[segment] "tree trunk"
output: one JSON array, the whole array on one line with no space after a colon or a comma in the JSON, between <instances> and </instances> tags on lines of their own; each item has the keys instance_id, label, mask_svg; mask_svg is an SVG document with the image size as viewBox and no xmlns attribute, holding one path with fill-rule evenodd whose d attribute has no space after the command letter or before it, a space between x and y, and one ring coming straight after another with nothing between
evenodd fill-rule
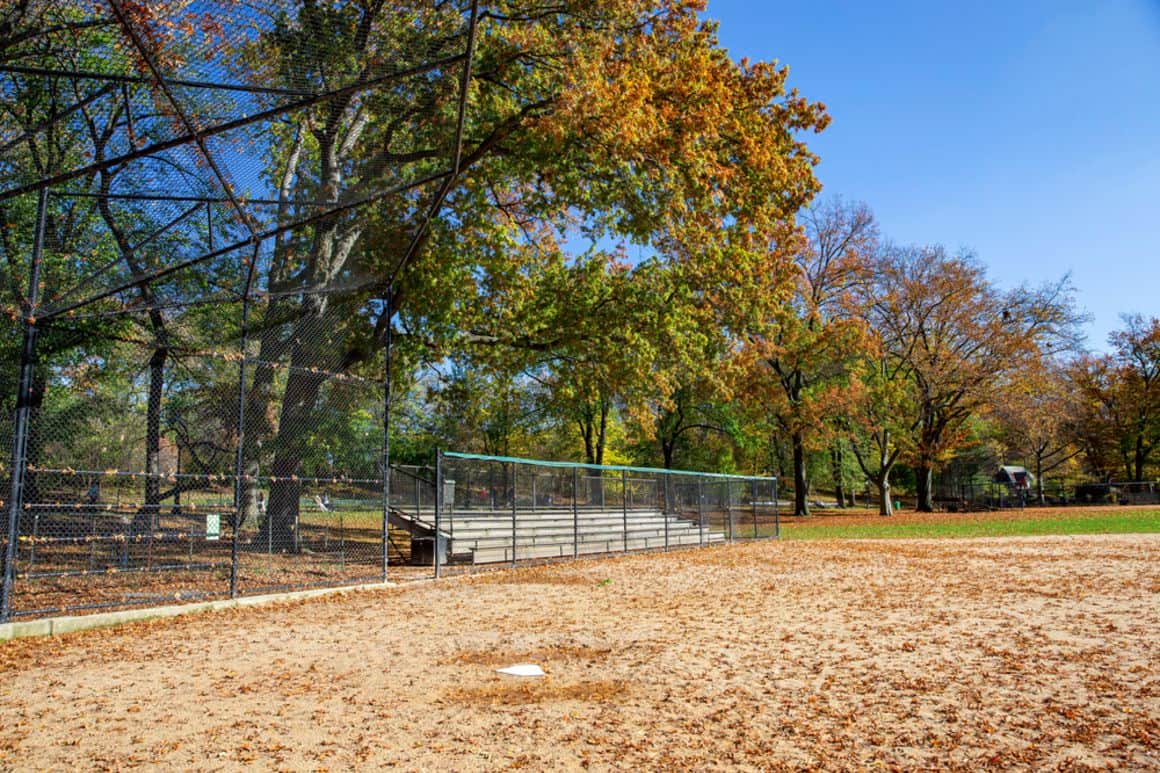
<instances>
[{"instance_id":1,"label":"tree trunk","mask_svg":"<svg viewBox=\"0 0 1160 773\"><path fill-rule=\"evenodd\" d=\"M883 517L888 517L893 515L892 489L889 480L889 473L872 480L879 492L879 515Z\"/></svg>"},{"instance_id":2,"label":"tree trunk","mask_svg":"<svg viewBox=\"0 0 1160 773\"><path fill-rule=\"evenodd\" d=\"M1145 448L1143 433L1137 435L1134 459L1134 472L1133 481L1144 481L1144 470L1148 454Z\"/></svg>"},{"instance_id":3,"label":"tree trunk","mask_svg":"<svg viewBox=\"0 0 1160 773\"><path fill-rule=\"evenodd\" d=\"M327 299L316 295L304 299L302 317L293 330L290 362L274 445L274 457L271 467L270 492L266 515L259 529L258 542L279 551L296 552L302 547L299 526L301 483L298 478L308 440L317 420L316 409L320 390L343 357L340 347L328 330Z\"/></svg>"},{"instance_id":4,"label":"tree trunk","mask_svg":"<svg viewBox=\"0 0 1160 773\"><path fill-rule=\"evenodd\" d=\"M164 388L164 370L167 354L165 348L157 347L149 362L150 378L147 406L145 472L146 472L145 491L145 508L156 509L160 503L160 481L158 477L160 470L160 440L161 434L160 425L162 397Z\"/></svg>"},{"instance_id":5,"label":"tree trunk","mask_svg":"<svg viewBox=\"0 0 1160 773\"><path fill-rule=\"evenodd\" d=\"M916 511L923 512L933 512L933 470L930 461L925 459L920 459L916 471L916 482L917 496Z\"/></svg>"},{"instance_id":6,"label":"tree trunk","mask_svg":"<svg viewBox=\"0 0 1160 773\"><path fill-rule=\"evenodd\" d=\"M844 508L846 504L846 495L844 483L843 466L844 461L841 440L836 440L831 447L831 470L835 493L835 496L838 508Z\"/></svg>"},{"instance_id":7,"label":"tree trunk","mask_svg":"<svg viewBox=\"0 0 1160 773\"><path fill-rule=\"evenodd\" d=\"M1041 506L1046 505L1043 485L1042 466L1043 450L1039 448L1036 452L1036 495L1037 501Z\"/></svg>"},{"instance_id":8,"label":"tree trunk","mask_svg":"<svg viewBox=\"0 0 1160 773\"><path fill-rule=\"evenodd\" d=\"M142 511L134 515L130 534L152 533L160 508L160 461L161 415L165 365L168 354L165 347L159 345L154 350L149 362L149 388L146 413L144 504ZM153 320L154 334L159 339L167 338L163 320Z\"/></svg>"},{"instance_id":9,"label":"tree trunk","mask_svg":"<svg viewBox=\"0 0 1160 773\"><path fill-rule=\"evenodd\" d=\"M155 296L151 284L143 283L137 288L140 299L148 310L148 317L154 348L149 361L149 392L147 396L144 506L143 511L134 515L130 532L135 535L152 529L160 504L159 458L160 454L160 419L164 387L165 367L168 356L169 337L165 318L155 304ZM112 175L103 171L100 176L100 189L102 196L98 203L98 209L116 244L123 260L134 276L145 272L126 233L115 218L107 198L112 182ZM97 154L103 156L103 150Z\"/></svg>"},{"instance_id":10,"label":"tree trunk","mask_svg":"<svg viewBox=\"0 0 1160 773\"><path fill-rule=\"evenodd\" d=\"M271 546L273 550L284 552L297 552L301 547L300 510L301 483L298 478L303 454L313 424L316 403L325 375L292 369L287 381L286 394L283 400L274 460L271 466L270 492L266 516L259 529L258 544Z\"/></svg>"},{"instance_id":11,"label":"tree trunk","mask_svg":"<svg viewBox=\"0 0 1160 773\"><path fill-rule=\"evenodd\" d=\"M799 431L795 431L791 436L793 460L794 491L794 516L806 516L810 515L808 496L809 483L805 463L805 454L803 434Z\"/></svg>"}]
</instances>

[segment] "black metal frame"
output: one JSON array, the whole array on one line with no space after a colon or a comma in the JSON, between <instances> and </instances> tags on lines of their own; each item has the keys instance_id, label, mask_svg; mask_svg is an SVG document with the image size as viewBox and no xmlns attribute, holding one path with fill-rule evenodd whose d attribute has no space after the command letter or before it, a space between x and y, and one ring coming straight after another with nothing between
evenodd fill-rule
<instances>
[{"instance_id":1,"label":"black metal frame","mask_svg":"<svg viewBox=\"0 0 1160 773\"><path fill-rule=\"evenodd\" d=\"M23 332L12 447L0 608L0 623L11 620L16 553L26 474L32 385L39 333L54 323L66 325L96 303L156 282L181 271L237 252L246 256L245 280L230 302L241 303L241 332L239 344L235 459L229 596L238 595L239 529L245 493L246 380L255 274L262 245L282 234L433 185L437 187L410 236L408 246L381 280L381 323L375 325L385 360L382 387L383 409L381 463L382 488L381 579L387 580L390 492L391 327L395 309L396 280L414 258L425 234L461 175L467 106L479 19L478 0L468 5L463 52L406 67L368 74L334 88L318 91L180 77L164 72L120 0L106 0L110 23L148 70L140 75L30 66L14 60L0 63L0 73L63 78L77 84L75 101L46 119L49 125L76 115L93 103L134 83L156 89L181 126L175 135L104 158L97 158L79 167L45 174L34 180L0 188L0 204L34 192L39 197L28 284L20 313ZM332 201L245 199L234 191L226 171L229 162L217 157L206 140L346 96L370 92L410 78L454 67L460 72L451 152L446 168L378 190L356 191ZM83 277L46 304L40 293L40 275L50 197L92 198L151 203L187 203L193 206L143 239L148 242L207 207L208 242L196 253L78 296L76 292L105 271L108 266ZM208 170L206 186L221 191L218 195L175 194L170 191L122 193L67 190L63 186L169 150L189 147ZM248 115L198 124L174 89L185 88L286 98L278 104ZM214 243L212 204L227 204L248 234L243 240L223 245ZM313 211L262 229L248 207L254 205L299 206ZM166 305L134 303L120 311L99 311L98 316L158 311ZM5 152L43 128L36 125L3 145ZM222 301L213 298L185 300L183 308ZM81 95L80 83L102 84L93 93ZM133 114L126 91L128 131L132 131Z\"/></svg>"}]
</instances>

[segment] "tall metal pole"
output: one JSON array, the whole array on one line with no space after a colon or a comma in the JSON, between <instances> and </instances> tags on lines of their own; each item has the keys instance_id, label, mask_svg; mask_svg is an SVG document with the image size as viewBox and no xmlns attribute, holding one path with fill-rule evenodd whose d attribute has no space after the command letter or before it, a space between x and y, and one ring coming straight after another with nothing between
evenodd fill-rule
<instances>
[{"instance_id":1,"label":"tall metal pole","mask_svg":"<svg viewBox=\"0 0 1160 773\"><path fill-rule=\"evenodd\" d=\"M243 298L241 341L240 346L237 425L236 429L237 445L235 464L235 482L233 523L231 543L231 558L229 588L230 599L237 596L239 548L239 534L242 521L244 491L245 459L245 410L246 348L248 332L249 297ZM264 525L268 533L268 540L272 540L272 525L268 522Z\"/></svg>"},{"instance_id":2,"label":"tall metal pole","mask_svg":"<svg viewBox=\"0 0 1160 773\"><path fill-rule=\"evenodd\" d=\"M389 283L385 294L383 314L387 317L384 333L384 353L385 357L383 405L382 486L381 581L386 582L388 577L390 486L391 471L390 466L390 423L392 344L393 286ZM415 515L416 520L420 517L417 511ZM416 489L419 481L415 481Z\"/></svg>"},{"instance_id":3,"label":"tall metal pole","mask_svg":"<svg viewBox=\"0 0 1160 773\"><path fill-rule=\"evenodd\" d=\"M441 566L440 549L443 496L443 453L441 449L437 449L435 467L435 487L434 532L433 554L434 572L436 580L441 576Z\"/></svg>"},{"instance_id":4,"label":"tall metal pole","mask_svg":"<svg viewBox=\"0 0 1160 773\"><path fill-rule=\"evenodd\" d=\"M23 506L24 486L27 469L27 449L37 340L39 335L36 317L39 298L40 273L49 194L46 187L39 191L37 216L30 267L28 291L22 314L24 331L20 370L18 380L9 501L9 515L3 567L3 586L0 592L0 624L10 619L19 519Z\"/></svg>"},{"instance_id":5,"label":"tall metal pole","mask_svg":"<svg viewBox=\"0 0 1160 773\"><path fill-rule=\"evenodd\" d=\"M260 243L256 243L248 267L242 301L242 310L238 391L237 395L238 407L236 431L237 443L235 466L235 484L229 591L230 598L235 598L238 593L238 573L240 530L242 524L243 502L245 491L245 450L246 438L245 434L246 414L246 365L252 283L254 272L258 263ZM264 526L267 530L268 542L272 549L272 524L270 520L271 514L267 512Z\"/></svg>"}]
</instances>

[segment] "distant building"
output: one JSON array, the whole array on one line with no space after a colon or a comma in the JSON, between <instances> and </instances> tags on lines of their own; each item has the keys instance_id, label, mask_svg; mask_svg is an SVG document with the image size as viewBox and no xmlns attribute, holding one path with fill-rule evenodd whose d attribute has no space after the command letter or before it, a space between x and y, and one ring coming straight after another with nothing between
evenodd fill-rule
<instances>
[{"instance_id":1,"label":"distant building","mask_svg":"<svg viewBox=\"0 0 1160 773\"><path fill-rule=\"evenodd\" d=\"M1014 493L1022 491L1027 492L1034 486L1035 478L1024 466L1003 465L999 469L992 478L993 483L1005 485Z\"/></svg>"}]
</instances>

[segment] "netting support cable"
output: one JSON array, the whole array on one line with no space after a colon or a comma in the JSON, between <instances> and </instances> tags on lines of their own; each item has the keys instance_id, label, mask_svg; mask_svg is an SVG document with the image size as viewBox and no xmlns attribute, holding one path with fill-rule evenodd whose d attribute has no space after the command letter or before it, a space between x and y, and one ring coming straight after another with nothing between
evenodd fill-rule
<instances>
[{"instance_id":1,"label":"netting support cable","mask_svg":"<svg viewBox=\"0 0 1160 773\"><path fill-rule=\"evenodd\" d=\"M392 284L412 259L433 218L437 215L452 187L459 177L461 170L464 129L466 117L466 107L471 76L477 30L478 10L478 0L473 0L469 22L467 47L465 52L458 99L453 161L451 169L441 185L418 227L412 237L402 258L389 277L388 284Z\"/></svg>"},{"instance_id":2,"label":"netting support cable","mask_svg":"<svg viewBox=\"0 0 1160 773\"><path fill-rule=\"evenodd\" d=\"M62 69L12 64L2 64L0 68L0 72L35 76L54 77L105 82L112 88L125 84L151 85L157 82L153 76L131 75L76 69ZM312 91L248 84L240 84L188 79L166 78L165 82L171 86L209 90L242 92L248 94L263 94L296 97L310 97L316 94ZM90 97L86 101L105 95L107 91L103 89Z\"/></svg>"},{"instance_id":3,"label":"netting support cable","mask_svg":"<svg viewBox=\"0 0 1160 773\"><path fill-rule=\"evenodd\" d=\"M45 120L30 128L18 137L0 145L0 156L21 145L33 137L49 128L58 122L83 109L95 101L111 93L117 89L116 84L109 84L60 112L55 113ZM0 73L11 68L0 66ZM65 77L71 77L71 73L64 72Z\"/></svg>"},{"instance_id":4,"label":"netting support cable","mask_svg":"<svg viewBox=\"0 0 1160 773\"><path fill-rule=\"evenodd\" d=\"M344 212L370 205L385 198L405 192L445 178L450 173L441 170L418 180L407 182L367 196L336 205L330 209L266 230L249 239L233 243L157 270L151 273L134 276L125 282L67 306L55 309L44 315L43 319L51 319L67 315L76 310L121 293L145 283L154 282L186 269L228 254L249 245L265 241L281 233L303 227ZM0 193L1 202L7 195Z\"/></svg>"},{"instance_id":5,"label":"netting support cable","mask_svg":"<svg viewBox=\"0 0 1160 773\"><path fill-rule=\"evenodd\" d=\"M62 198L101 198L113 201L124 201L210 204L219 203L228 203L230 199L224 196L175 195L158 192L138 193L120 193L114 192L106 193L78 190L68 190L66 191L54 191L53 195ZM310 207L331 207L334 202L300 199L289 199L285 200L242 197L241 201L246 204L269 206L277 206L284 205Z\"/></svg>"},{"instance_id":6,"label":"netting support cable","mask_svg":"<svg viewBox=\"0 0 1160 773\"><path fill-rule=\"evenodd\" d=\"M55 303L68 298L87 286L97 281L102 276L122 262L123 257L119 254L117 257L83 277L65 290L55 294L50 300ZM130 247L130 251L135 253L151 241L157 238L183 222L195 213L200 210L202 204L195 204L170 221L159 227Z\"/></svg>"},{"instance_id":7,"label":"netting support cable","mask_svg":"<svg viewBox=\"0 0 1160 773\"><path fill-rule=\"evenodd\" d=\"M12 587L15 577L14 568L20 516L23 506L24 484L27 471L27 452L36 351L39 329L37 317L42 256L47 216L48 192L46 188L41 190L38 199L37 217L29 273L29 284L23 310L24 333L17 389L16 410L10 478L9 508L3 570L3 585L0 591L0 623L9 622L12 600Z\"/></svg>"},{"instance_id":8,"label":"netting support cable","mask_svg":"<svg viewBox=\"0 0 1160 773\"><path fill-rule=\"evenodd\" d=\"M233 187L220 168L214 156L209 150L204 138L196 127L162 75L154 58L143 44L137 32L130 23L121 6L122 0L107 0L128 37L146 64L161 90L172 107L180 122L197 146L235 211L253 238L258 233L253 220L239 202L233 191Z\"/></svg>"},{"instance_id":9,"label":"netting support cable","mask_svg":"<svg viewBox=\"0 0 1160 773\"><path fill-rule=\"evenodd\" d=\"M198 137L203 139L233 131L257 123L265 123L286 114L311 107L326 100L371 89L375 86L428 73L456 64L464 58L463 53L406 69L363 80L300 100L261 111L230 121L202 128L195 134L186 133L160 141L127 153L41 179L31 183L0 192L0 202L44 188L55 187L67 181L90 176L103 170L112 168L193 142Z\"/></svg>"}]
</instances>

